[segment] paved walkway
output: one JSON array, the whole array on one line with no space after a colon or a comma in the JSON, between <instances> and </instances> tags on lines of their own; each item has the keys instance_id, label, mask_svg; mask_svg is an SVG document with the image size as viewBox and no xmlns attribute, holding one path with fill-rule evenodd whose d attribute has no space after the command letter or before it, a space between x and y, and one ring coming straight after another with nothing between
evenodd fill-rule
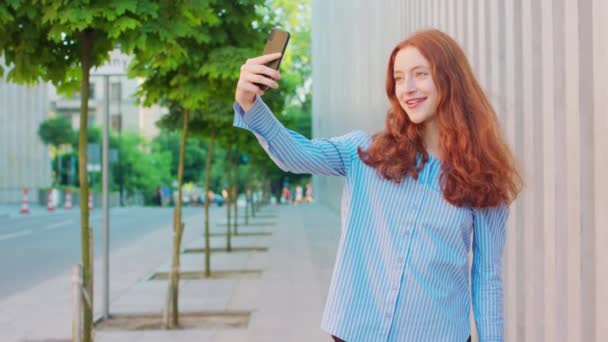
<instances>
[{"instance_id":1,"label":"paved walkway","mask_svg":"<svg viewBox=\"0 0 608 342\"><path fill-rule=\"evenodd\" d=\"M330 341L328 337L319 327L333 265L339 232L339 217L333 212L317 204L297 206L274 206L264 207L257 218L251 220L252 225L240 228L241 232L271 231L273 235L254 235L234 237L233 247L269 247L267 252L232 253L218 252L212 254L212 271L245 269L262 271L261 276L210 280L185 280L180 283L180 311L252 311L249 327L242 329L221 329L134 331L97 331L95 340L107 342L136 341L207 341L211 342L248 341ZM168 269L170 258L170 229L150 235L111 256L111 313L161 313L165 299L167 281L147 280L152 273ZM70 291L69 272L59 277L0 302L0 341L57 340L68 340L71 333ZM185 224L184 249L203 247L201 217L197 216ZM181 257L182 271L201 271L204 264L203 253L183 253ZM212 230L218 232L222 231L221 222L225 222L225 212L219 209L217 217L212 217ZM97 313L101 310L100 286L97 275L95 303ZM221 237L212 237L211 247L225 247L225 240ZM100 264L96 262L96 270L100 270Z\"/></svg>"}]
</instances>

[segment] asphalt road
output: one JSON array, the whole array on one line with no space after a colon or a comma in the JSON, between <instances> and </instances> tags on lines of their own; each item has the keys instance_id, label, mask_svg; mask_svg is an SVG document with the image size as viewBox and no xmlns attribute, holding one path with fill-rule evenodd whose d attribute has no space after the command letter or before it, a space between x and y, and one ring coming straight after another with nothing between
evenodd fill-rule
<instances>
[{"instance_id":1,"label":"asphalt road","mask_svg":"<svg viewBox=\"0 0 608 342\"><path fill-rule=\"evenodd\" d=\"M80 218L78 210L8 217L0 217L0 299L29 288L43 281L68 271L73 265L81 262L81 245ZM115 249L124 247L148 234L161 229L171 229L172 215L172 208L117 208L110 211L110 253ZM97 209L92 212L90 219L94 234L94 250L96 257L101 254L102 234L102 211ZM184 219L196 215L204 216L201 208L184 208Z\"/></svg>"}]
</instances>

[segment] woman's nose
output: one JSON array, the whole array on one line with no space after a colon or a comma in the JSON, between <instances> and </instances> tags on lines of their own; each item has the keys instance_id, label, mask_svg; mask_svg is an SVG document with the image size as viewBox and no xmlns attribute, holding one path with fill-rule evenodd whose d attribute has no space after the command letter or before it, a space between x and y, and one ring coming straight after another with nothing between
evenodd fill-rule
<instances>
[{"instance_id":1,"label":"woman's nose","mask_svg":"<svg viewBox=\"0 0 608 342\"><path fill-rule=\"evenodd\" d=\"M412 93L416 91L416 85L414 80L410 78L406 80L405 91L408 93Z\"/></svg>"}]
</instances>

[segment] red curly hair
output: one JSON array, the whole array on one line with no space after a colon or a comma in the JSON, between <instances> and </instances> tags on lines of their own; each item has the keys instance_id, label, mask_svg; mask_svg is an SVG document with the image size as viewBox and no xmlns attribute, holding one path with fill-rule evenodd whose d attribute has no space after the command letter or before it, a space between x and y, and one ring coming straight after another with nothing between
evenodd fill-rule
<instances>
[{"instance_id":1,"label":"red curly hair","mask_svg":"<svg viewBox=\"0 0 608 342\"><path fill-rule=\"evenodd\" d=\"M387 69L386 92L391 104L386 120L386 129L374 136L369 150L358 149L359 156L364 163L376 169L379 175L398 184L410 175L416 180L429 157L423 143L422 124L413 123L400 105L395 93L395 82L393 76L395 57L400 50L409 46L414 47L430 62L432 77L439 94L439 101L435 116L439 129L440 140L439 144L442 157L440 183L445 199L455 206L488 207L511 203L521 190L522 180L510 151L501 134L496 114L474 75L464 52L450 36L438 30L432 29L417 32L397 45L391 53ZM422 155L422 162L416 167L418 154Z\"/></svg>"}]
</instances>

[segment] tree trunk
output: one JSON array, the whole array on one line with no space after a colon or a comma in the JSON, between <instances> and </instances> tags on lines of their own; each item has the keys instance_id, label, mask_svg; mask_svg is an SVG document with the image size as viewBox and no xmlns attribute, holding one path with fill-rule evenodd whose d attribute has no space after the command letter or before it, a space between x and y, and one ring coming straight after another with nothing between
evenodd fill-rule
<instances>
[{"instance_id":1,"label":"tree trunk","mask_svg":"<svg viewBox=\"0 0 608 342\"><path fill-rule=\"evenodd\" d=\"M246 198L245 205L245 223L244 223L246 226L249 225L249 215L250 201L250 197L249 195L251 192L249 183L247 186L246 184L245 197Z\"/></svg>"},{"instance_id":2,"label":"tree trunk","mask_svg":"<svg viewBox=\"0 0 608 342\"><path fill-rule=\"evenodd\" d=\"M179 299L180 257L181 242L184 228L182 220L182 189L185 154L187 139L189 116L189 111L185 110L183 117L183 124L179 154L178 171L177 182L178 180L178 196L176 206L174 209L173 226L173 249L172 264L169 275L168 289L164 315L164 326L169 329L176 328L179 324Z\"/></svg>"},{"instance_id":3,"label":"tree trunk","mask_svg":"<svg viewBox=\"0 0 608 342\"><path fill-rule=\"evenodd\" d=\"M55 182L56 182L55 186L60 186L61 184L61 171L62 173L61 166L61 156L59 152L59 148L57 148L56 161L56 166L57 168Z\"/></svg>"},{"instance_id":4,"label":"tree trunk","mask_svg":"<svg viewBox=\"0 0 608 342\"><path fill-rule=\"evenodd\" d=\"M94 30L88 29L80 33L79 37L81 48L81 55L82 69L80 119L79 144L79 170L80 192L81 240L81 249L83 273L83 337L82 342L93 342L93 265L92 230L89 224L89 218L88 199L89 193L87 168L88 122L89 74L91 66L91 54L94 37Z\"/></svg>"},{"instance_id":5,"label":"tree trunk","mask_svg":"<svg viewBox=\"0 0 608 342\"><path fill-rule=\"evenodd\" d=\"M228 152L226 160L226 173L227 187L226 191L227 195L225 206L226 204L227 220L227 229L226 234L227 248L226 246L228 252L231 252L232 248L231 247L231 203L232 199L231 188L231 173L232 145L228 146Z\"/></svg>"},{"instance_id":6,"label":"tree trunk","mask_svg":"<svg viewBox=\"0 0 608 342\"><path fill-rule=\"evenodd\" d=\"M239 164L239 153L238 148L235 152L235 158L233 167L234 177L233 187L234 209L234 222L233 227L234 231L234 235L238 235L238 183L238 176L239 172L238 168Z\"/></svg>"},{"instance_id":7,"label":"tree trunk","mask_svg":"<svg viewBox=\"0 0 608 342\"><path fill-rule=\"evenodd\" d=\"M208 199L208 195L210 190L210 179L212 159L214 142L215 142L215 136L216 132L215 128L212 128L207 157L206 166L205 189L205 194L206 198L205 203L205 230L204 234L205 244L205 277L210 277L211 272L210 267L210 242L209 219L209 209L210 201L214 199Z\"/></svg>"},{"instance_id":8,"label":"tree trunk","mask_svg":"<svg viewBox=\"0 0 608 342\"><path fill-rule=\"evenodd\" d=\"M251 214L252 218L255 218L255 211L256 207L255 198L255 187L253 184L251 189L252 193L251 208Z\"/></svg>"}]
</instances>

